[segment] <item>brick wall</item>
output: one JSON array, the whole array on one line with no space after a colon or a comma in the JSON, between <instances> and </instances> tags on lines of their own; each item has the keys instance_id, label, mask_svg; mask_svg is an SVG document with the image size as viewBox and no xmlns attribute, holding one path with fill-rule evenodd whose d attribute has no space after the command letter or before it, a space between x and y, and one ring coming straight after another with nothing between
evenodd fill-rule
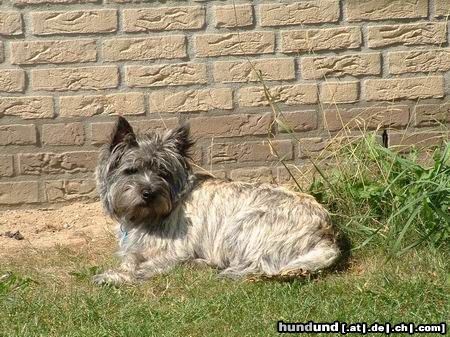
<instances>
[{"instance_id":1,"label":"brick wall","mask_svg":"<svg viewBox=\"0 0 450 337\"><path fill-rule=\"evenodd\" d=\"M288 176L270 150L266 138L270 125L274 134L273 145L286 162L302 166L306 158L322 151L329 137L339 132L344 123L356 129L360 124L351 119L365 120L369 129L380 124L389 131L391 145L401 142L435 144L449 135L437 125L449 122L450 100L449 0L360 0L240 1L202 1L76 0L2 0L0 7L0 206L5 207L95 198L93 175L98 148L107 138L117 114L125 115L139 131L160 130L177 125L181 119L190 119L193 133L198 142L193 156L198 164L220 175L236 179L285 180ZM279 126L272 124L273 116L254 68L258 70L284 114L284 120L302 141L301 146Z\"/></svg>"}]
</instances>

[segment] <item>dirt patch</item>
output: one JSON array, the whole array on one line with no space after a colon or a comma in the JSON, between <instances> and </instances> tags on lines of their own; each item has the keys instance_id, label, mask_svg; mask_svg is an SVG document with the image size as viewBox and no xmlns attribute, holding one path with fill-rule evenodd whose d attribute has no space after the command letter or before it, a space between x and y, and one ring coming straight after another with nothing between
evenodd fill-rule
<instances>
[{"instance_id":1,"label":"dirt patch","mask_svg":"<svg viewBox=\"0 0 450 337\"><path fill-rule=\"evenodd\" d=\"M22 210L14 210L0 211L0 256L11 256L23 250L31 249L35 249L39 250L53 248L57 246L75 246L94 245L101 244L114 236L114 224L103 212L99 203L76 203L71 205L58 208L54 208ZM15 233L18 231L24 239L18 240L18 235L8 235L8 233Z\"/></svg>"}]
</instances>

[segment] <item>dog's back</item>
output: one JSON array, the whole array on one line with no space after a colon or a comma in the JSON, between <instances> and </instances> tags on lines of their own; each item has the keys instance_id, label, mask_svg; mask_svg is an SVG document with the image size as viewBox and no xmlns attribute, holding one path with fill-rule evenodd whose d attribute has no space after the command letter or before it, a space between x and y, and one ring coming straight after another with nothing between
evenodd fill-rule
<instances>
[{"instance_id":1,"label":"dog's back","mask_svg":"<svg viewBox=\"0 0 450 337\"><path fill-rule=\"evenodd\" d=\"M184 202L185 214L190 220L192 225L190 237L197 238L194 244L195 254L211 264L223 269L225 273L235 273L237 277L246 274L260 274L273 275L286 273L294 270L313 271L331 266L339 256L339 249L335 241L336 233L324 208L310 195L293 192L281 187L277 187L267 184L233 182L216 179L201 177L196 187Z\"/></svg>"}]
</instances>

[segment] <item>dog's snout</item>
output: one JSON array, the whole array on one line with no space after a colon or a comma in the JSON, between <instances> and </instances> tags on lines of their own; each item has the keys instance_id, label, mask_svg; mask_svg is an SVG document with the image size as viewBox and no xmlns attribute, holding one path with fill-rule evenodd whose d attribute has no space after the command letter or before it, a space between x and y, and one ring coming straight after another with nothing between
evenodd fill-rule
<instances>
[{"instance_id":1,"label":"dog's snout","mask_svg":"<svg viewBox=\"0 0 450 337\"><path fill-rule=\"evenodd\" d=\"M152 195L152 191L149 189L145 189L143 190L142 191L142 195L143 199L147 201L151 199Z\"/></svg>"}]
</instances>

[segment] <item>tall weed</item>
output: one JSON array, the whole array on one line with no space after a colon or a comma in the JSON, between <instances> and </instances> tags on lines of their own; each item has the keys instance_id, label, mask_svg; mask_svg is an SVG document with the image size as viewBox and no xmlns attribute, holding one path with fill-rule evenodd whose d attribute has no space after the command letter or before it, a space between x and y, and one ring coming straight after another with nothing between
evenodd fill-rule
<instances>
[{"instance_id":1,"label":"tall weed","mask_svg":"<svg viewBox=\"0 0 450 337\"><path fill-rule=\"evenodd\" d=\"M399 255L418 245L427 243L435 247L450 244L450 144L435 151L431 165L420 164L416 150L405 156L381 145L373 133L366 133L362 138L347 143L336 149L334 155L338 162L333 168L322 172L310 185L309 192L313 195L331 211L336 221L345 230L359 238L357 249L369 244L381 244L393 255Z\"/></svg>"}]
</instances>

